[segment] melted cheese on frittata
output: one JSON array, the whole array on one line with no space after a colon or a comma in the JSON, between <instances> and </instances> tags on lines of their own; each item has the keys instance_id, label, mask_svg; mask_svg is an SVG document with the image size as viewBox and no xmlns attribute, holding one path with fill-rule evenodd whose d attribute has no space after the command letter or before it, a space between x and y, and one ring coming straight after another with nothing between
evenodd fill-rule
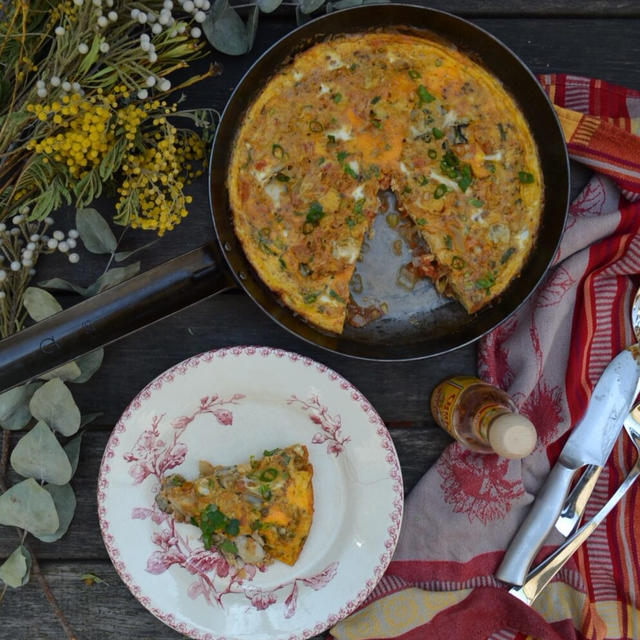
<instances>
[{"instance_id":1,"label":"melted cheese on frittata","mask_svg":"<svg viewBox=\"0 0 640 640\"><path fill-rule=\"evenodd\" d=\"M439 290L458 299L471 314L498 297L521 269L535 240L542 209L542 177L535 144L520 110L498 80L466 56L446 44L400 33L370 33L345 36L312 46L271 79L249 109L237 138L227 179L236 232L246 254L262 279L289 307L320 328L338 333L343 329L351 279L363 241L378 208L377 191L392 188L402 211L412 219L428 247L428 275L434 279Z\"/></svg>"}]
</instances>

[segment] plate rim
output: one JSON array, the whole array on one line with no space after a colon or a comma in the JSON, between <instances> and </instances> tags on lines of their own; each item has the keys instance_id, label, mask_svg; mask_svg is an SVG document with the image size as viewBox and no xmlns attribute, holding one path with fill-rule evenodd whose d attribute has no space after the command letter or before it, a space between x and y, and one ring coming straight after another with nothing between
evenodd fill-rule
<instances>
[{"instance_id":1,"label":"plate rim","mask_svg":"<svg viewBox=\"0 0 640 640\"><path fill-rule=\"evenodd\" d=\"M193 370L203 361L207 364L215 360L246 355L268 357L272 356L315 369L319 373L325 375L342 390L350 393L351 401L356 402L364 412L375 431L386 454L384 458L389 468L389 476L392 481L393 505L390 511L384 550L378 557L373 571L355 597L343 604L337 612L330 614L310 628L300 629L277 637L289 640L303 640L324 631L349 615L361 605L375 588L390 562L398 542L404 507L404 489L401 469L394 443L384 422L367 398L349 381L329 367L306 356L278 348L265 346L244 345L219 348L202 352L179 362L162 372L143 387L128 404L112 430L104 450L98 474L97 493L98 516L101 535L111 561L117 573L134 597L154 616L173 629L197 640L234 640L240 636L218 636L212 631L202 631L186 622L181 622L169 611L160 609L154 605L151 597L144 595L141 588L120 558L120 552L114 536L110 533L105 503L109 486L108 474L110 470L109 462L115 455L114 450L119 444L119 436L127 431L126 424L134 412L151 399L153 392L159 391L166 384L171 384L177 375L184 375Z\"/></svg>"}]
</instances>

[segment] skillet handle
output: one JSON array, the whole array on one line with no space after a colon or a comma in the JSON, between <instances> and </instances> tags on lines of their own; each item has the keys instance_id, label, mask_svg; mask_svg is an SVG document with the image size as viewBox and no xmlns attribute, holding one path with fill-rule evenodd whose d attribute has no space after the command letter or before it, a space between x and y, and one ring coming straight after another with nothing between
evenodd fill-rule
<instances>
[{"instance_id":1,"label":"skillet handle","mask_svg":"<svg viewBox=\"0 0 640 640\"><path fill-rule=\"evenodd\" d=\"M164 263L41 321L0 342L0 392L29 380L66 362L136 331L205 298L231 288L232 282L220 268L216 246L210 243Z\"/></svg>"}]
</instances>

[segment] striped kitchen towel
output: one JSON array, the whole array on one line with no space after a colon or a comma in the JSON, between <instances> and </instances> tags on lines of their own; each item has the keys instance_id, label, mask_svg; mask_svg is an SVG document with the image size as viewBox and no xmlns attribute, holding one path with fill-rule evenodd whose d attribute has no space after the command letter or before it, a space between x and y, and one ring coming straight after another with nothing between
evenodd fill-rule
<instances>
[{"instance_id":1,"label":"striped kitchen towel","mask_svg":"<svg viewBox=\"0 0 640 640\"><path fill-rule=\"evenodd\" d=\"M640 273L640 93L597 80L565 75L545 75L539 78L558 110L571 156L597 171L571 206L565 233L553 266L542 285L516 314L485 338L480 344L478 370L483 378L507 390L538 430L537 450L523 461L509 461L496 456L472 453L456 443L449 446L408 497L397 550L387 572L362 608L330 631L337 640L369 640L385 638L408 640L523 640L528 637L543 640L637 640L640 636L640 491L637 484L530 607L509 595L506 586L493 577L508 545L560 451L571 428L584 413L593 387L607 364L625 346L635 341L628 314ZM622 481L635 460L635 448L624 434L619 439L589 502L585 517L595 514ZM553 532L539 557L549 552L564 539Z\"/></svg>"}]
</instances>

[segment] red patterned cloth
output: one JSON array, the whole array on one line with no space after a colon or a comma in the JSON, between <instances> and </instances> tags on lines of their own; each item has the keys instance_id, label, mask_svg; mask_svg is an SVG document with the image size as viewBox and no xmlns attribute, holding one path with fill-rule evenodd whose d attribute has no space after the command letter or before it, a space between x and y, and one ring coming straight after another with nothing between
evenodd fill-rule
<instances>
[{"instance_id":1,"label":"red patterned cloth","mask_svg":"<svg viewBox=\"0 0 640 640\"><path fill-rule=\"evenodd\" d=\"M509 595L505 586L493 577L508 545L560 451L571 428L584 413L593 387L607 364L624 347L634 341L629 312L640 268L640 94L602 81L564 75L546 75L539 79L559 111L571 157L598 170L571 207L560 251L543 284L517 313L480 343L478 370L483 378L507 390L538 429L539 441L535 452L523 461L509 461L493 455L474 454L454 442L408 496L398 547L388 571L361 610L331 630L337 640L371 640L375 638L469 640L554 639L640 639L640 492L637 484L530 607ZM625 434L618 441L587 506L586 517L593 515L621 483L635 460L635 449ZM564 539L554 531L537 559L547 554Z\"/></svg>"}]
</instances>

